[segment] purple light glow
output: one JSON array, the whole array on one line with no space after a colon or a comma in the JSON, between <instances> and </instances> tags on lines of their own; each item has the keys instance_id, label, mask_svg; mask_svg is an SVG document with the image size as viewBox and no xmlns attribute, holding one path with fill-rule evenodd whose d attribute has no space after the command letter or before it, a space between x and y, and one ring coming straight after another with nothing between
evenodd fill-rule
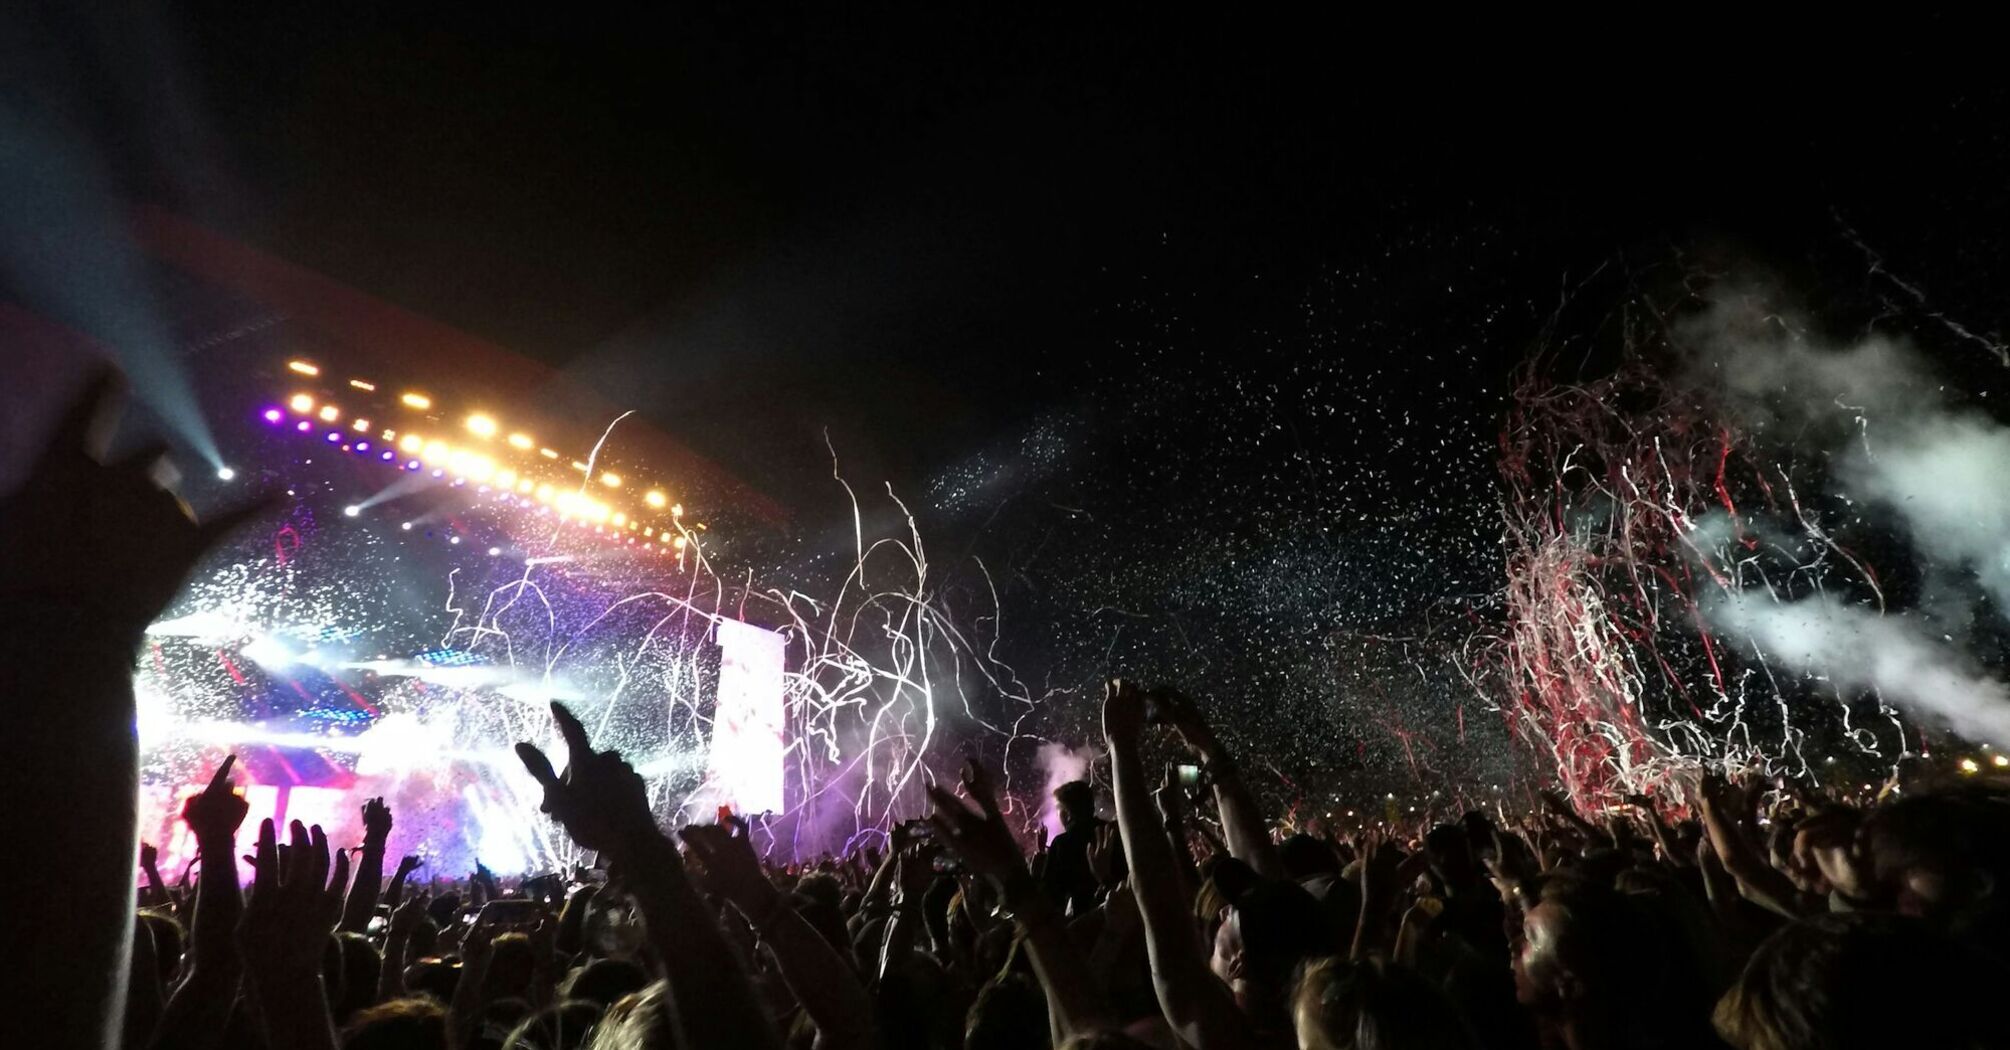
<instances>
[{"instance_id":1,"label":"purple light glow","mask_svg":"<svg viewBox=\"0 0 2010 1050\"><path fill-rule=\"evenodd\" d=\"M420 461L416 459L407 461L405 469L409 471L418 471L420 468Z\"/></svg>"},{"instance_id":2,"label":"purple light glow","mask_svg":"<svg viewBox=\"0 0 2010 1050\"><path fill-rule=\"evenodd\" d=\"M275 424L281 421L282 417L281 411L276 408L269 408L262 413L264 419L269 423Z\"/></svg>"},{"instance_id":3,"label":"purple light glow","mask_svg":"<svg viewBox=\"0 0 2010 1050\"><path fill-rule=\"evenodd\" d=\"M355 449L359 452L367 452L371 447L369 442L365 441L359 441L355 443Z\"/></svg>"},{"instance_id":4,"label":"purple light glow","mask_svg":"<svg viewBox=\"0 0 2010 1050\"><path fill-rule=\"evenodd\" d=\"M304 433L310 431L312 424L306 420L302 420L296 425L296 429L300 432Z\"/></svg>"},{"instance_id":5,"label":"purple light glow","mask_svg":"<svg viewBox=\"0 0 2010 1050\"><path fill-rule=\"evenodd\" d=\"M338 431L331 431L326 433L325 440L330 443L336 443L342 440L342 434Z\"/></svg>"},{"instance_id":6,"label":"purple light glow","mask_svg":"<svg viewBox=\"0 0 2010 1050\"><path fill-rule=\"evenodd\" d=\"M386 450L381 453L381 458L383 461L390 462L395 459L395 453L390 450Z\"/></svg>"},{"instance_id":7,"label":"purple light glow","mask_svg":"<svg viewBox=\"0 0 2010 1050\"><path fill-rule=\"evenodd\" d=\"M444 469L435 469L430 475L435 478L440 478L444 477Z\"/></svg>"}]
</instances>

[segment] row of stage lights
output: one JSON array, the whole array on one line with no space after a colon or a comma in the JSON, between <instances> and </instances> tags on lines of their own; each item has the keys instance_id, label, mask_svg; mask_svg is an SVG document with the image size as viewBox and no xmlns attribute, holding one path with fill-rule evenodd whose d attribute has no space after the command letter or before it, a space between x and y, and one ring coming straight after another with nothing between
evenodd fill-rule
<instances>
[{"instance_id":1,"label":"row of stage lights","mask_svg":"<svg viewBox=\"0 0 2010 1050\"><path fill-rule=\"evenodd\" d=\"M301 391L288 398L286 411L271 406L260 414L268 424L282 425L292 413L294 430L310 434L318 423L329 426L323 440L360 455L374 455L381 461L416 473L430 468L433 476L521 497L525 503L555 509L562 520L597 525L596 532L680 552L687 547L682 504L671 503L662 490L645 491L642 503L654 510L667 510L675 526L660 529L569 486L561 487L530 477L530 472L503 465L486 453L390 427L375 431L370 418L354 418L342 429L343 411L333 403L318 403L313 395ZM556 450L538 445L528 434L512 432L503 440L513 449L536 452L544 460L562 459ZM467 430L481 440L492 440L502 431L494 418L477 412L465 420ZM423 412L433 408L430 396L408 391L399 400L404 407ZM320 368L309 361L289 361L288 370L306 376L319 376ZM625 482L618 474L604 471L597 478L603 487L618 490ZM348 385L367 394L375 392L376 384L352 378ZM589 465L573 460L572 468L586 474ZM344 509L352 517L361 511L355 506ZM693 523L689 528L704 532L705 524Z\"/></svg>"}]
</instances>

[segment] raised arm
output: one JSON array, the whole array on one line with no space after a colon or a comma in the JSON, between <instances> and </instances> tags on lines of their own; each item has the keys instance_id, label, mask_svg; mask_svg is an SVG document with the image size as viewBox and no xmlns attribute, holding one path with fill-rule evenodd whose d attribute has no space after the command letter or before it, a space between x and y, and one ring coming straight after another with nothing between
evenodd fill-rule
<instances>
[{"instance_id":1,"label":"raised arm","mask_svg":"<svg viewBox=\"0 0 2010 1050\"><path fill-rule=\"evenodd\" d=\"M1192 701L1174 690L1159 690L1153 694L1173 728L1200 759L1212 782L1228 851L1265 878L1283 878L1283 867L1277 848L1271 840L1261 809L1241 778L1237 764Z\"/></svg>"},{"instance_id":2,"label":"raised arm","mask_svg":"<svg viewBox=\"0 0 2010 1050\"><path fill-rule=\"evenodd\" d=\"M567 899L560 913L559 928L556 935L556 948L574 956L583 950L585 921L590 907L600 892L598 885L588 884L580 887Z\"/></svg>"},{"instance_id":3,"label":"raised arm","mask_svg":"<svg viewBox=\"0 0 2010 1050\"><path fill-rule=\"evenodd\" d=\"M337 1043L320 968L340 911L348 873L346 852L334 851L332 869L328 841L318 825L310 830L295 820L290 827L290 841L284 858L280 856L272 820L262 822L256 854L254 891L239 927L238 938L246 962L246 987L264 1028L267 1046L289 1050L335 1050Z\"/></svg>"},{"instance_id":4,"label":"raised arm","mask_svg":"<svg viewBox=\"0 0 2010 1050\"><path fill-rule=\"evenodd\" d=\"M1724 869L1709 836L1706 834L1699 838L1696 849L1696 863L1712 913L1721 924L1732 925L1738 921L1736 903L1739 898L1736 883Z\"/></svg>"},{"instance_id":5,"label":"raised arm","mask_svg":"<svg viewBox=\"0 0 2010 1050\"><path fill-rule=\"evenodd\" d=\"M481 1012L486 1005L489 992L488 972L493 956L493 941L500 931L489 905L485 905L461 942L460 953L462 968L449 1001L447 1014L448 1046L452 1048L467 1047L472 1040Z\"/></svg>"},{"instance_id":6,"label":"raised arm","mask_svg":"<svg viewBox=\"0 0 2010 1050\"><path fill-rule=\"evenodd\" d=\"M1154 792L1153 797L1167 840L1175 861L1175 868L1180 878L1180 890L1183 898L1191 900L1201 881L1188 839L1185 815L1185 789L1179 782L1176 764L1167 764L1161 786Z\"/></svg>"},{"instance_id":7,"label":"raised arm","mask_svg":"<svg viewBox=\"0 0 2010 1050\"><path fill-rule=\"evenodd\" d=\"M1626 796L1626 801L1642 814L1648 825L1650 833L1663 858L1670 866L1683 867L1694 866L1694 856L1675 849L1672 831L1663 819L1653 798L1645 794L1634 794Z\"/></svg>"},{"instance_id":8,"label":"raised arm","mask_svg":"<svg viewBox=\"0 0 2010 1050\"><path fill-rule=\"evenodd\" d=\"M39 854L63 859L64 877L39 881L30 907L19 907L0 928L0 957L35 962L13 968L9 992L35 1010L0 1012L0 1044L54 1048L112 1046L120 1036L135 908L131 867L137 840L138 758L131 674L144 629L169 602L194 564L228 531L261 507L240 508L199 526L176 496L154 480L167 450L156 444L114 463L104 461L118 412L112 373L98 374L71 406L20 488L0 501L0 694L9 704L8 732L0 735L0 791L17 812L49 815L37 828Z\"/></svg>"},{"instance_id":9,"label":"raised arm","mask_svg":"<svg viewBox=\"0 0 2010 1050\"><path fill-rule=\"evenodd\" d=\"M1595 825L1578 813L1563 796L1553 791L1544 791L1538 795L1548 812L1575 830L1589 842L1613 845L1613 837L1610 832Z\"/></svg>"},{"instance_id":10,"label":"raised arm","mask_svg":"<svg viewBox=\"0 0 2010 1050\"><path fill-rule=\"evenodd\" d=\"M728 900L747 919L775 961L781 976L818 1031L819 1045L829 1050L868 1047L874 1043L873 1004L854 968L795 908L762 872L742 822L731 827L697 826L684 828L681 838L703 867L705 885Z\"/></svg>"},{"instance_id":11,"label":"raised arm","mask_svg":"<svg viewBox=\"0 0 2010 1050\"><path fill-rule=\"evenodd\" d=\"M142 891L140 901L142 907L154 908L171 906L173 902L158 868L158 851L151 843L141 842L139 861L141 870L147 879L147 885Z\"/></svg>"},{"instance_id":12,"label":"raised arm","mask_svg":"<svg viewBox=\"0 0 2010 1050\"><path fill-rule=\"evenodd\" d=\"M365 829L365 836L355 875L338 929L363 934L375 912L382 886L382 871L388 835L393 825L392 813L381 798L370 798L362 807L362 819Z\"/></svg>"},{"instance_id":13,"label":"raised arm","mask_svg":"<svg viewBox=\"0 0 2010 1050\"><path fill-rule=\"evenodd\" d=\"M1719 777L1705 777L1701 784L1702 816L1705 831L1724 870L1736 881L1739 893L1747 899L1787 918L1800 916L1799 893L1787 876L1772 867L1744 836L1736 823L1740 800L1736 791Z\"/></svg>"},{"instance_id":14,"label":"raised arm","mask_svg":"<svg viewBox=\"0 0 2010 1050\"><path fill-rule=\"evenodd\" d=\"M1087 962L1069 935L1053 899L1036 884L999 810L988 779L973 761L964 768L963 785L978 809L974 812L939 784L929 789L934 808L930 821L941 840L975 872L995 885L1025 936L1029 957L1048 1000L1051 1042L1060 1046L1069 1036L1092 1033L1114 1023L1114 1017Z\"/></svg>"},{"instance_id":15,"label":"raised arm","mask_svg":"<svg viewBox=\"0 0 2010 1050\"><path fill-rule=\"evenodd\" d=\"M905 961L912 952L916 938L925 928L923 908L925 894L935 878L933 863L942 850L938 844L923 842L903 848L896 859L896 895L884 929L878 961L873 974L880 980L897 964Z\"/></svg>"},{"instance_id":16,"label":"raised arm","mask_svg":"<svg viewBox=\"0 0 2010 1050\"><path fill-rule=\"evenodd\" d=\"M1248 1026L1229 990L1210 969L1191 919L1191 904L1181 895L1175 858L1154 805L1142 755L1145 695L1132 683L1116 679L1107 685L1102 718L1110 755L1116 810L1131 873L1131 885L1143 922L1155 992L1166 1020L1183 1043L1201 1050L1249 1047Z\"/></svg>"},{"instance_id":17,"label":"raised arm","mask_svg":"<svg viewBox=\"0 0 2010 1050\"><path fill-rule=\"evenodd\" d=\"M1397 941L1390 928L1395 909L1402 904L1404 888L1415 883L1428 867L1428 856L1421 851L1405 856L1393 839L1376 837L1369 845L1361 866L1361 907L1350 954L1357 962L1372 954L1396 947Z\"/></svg>"},{"instance_id":18,"label":"raised arm","mask_svg":"<svg viewBox=\"0 0 2010 1050\"><path fill-rule=\"evenodd\" d=\"M862 913L870 915L876 909L883 909L891 894L898 861L907 844L908 832L905 824L896 824L889 833L889 847L885 856L873 874L863 894L860 907Z\"/></svg>"},{"instance_id":19,"label":"raised arm","mask_svg":"<svg viewBox=\"0 0 2010 1050\"><path fill-rule=\"evenodd\" d=\"M206 789L184 804L183 818L196 840L202 862L187 954L189 970L169 1001L160 1030L159 1047L204 1046L220 1041L236 997L242 966L235 935L243 910L235 852L235 839L249 806L235 791L229 776L236 757L230 754L221 764Z\"/></svg>"},{"instance_id":20,"label":"raised arm","mask_svg":"<svg viewBox=\"0 0 2010 1050\"><path fill-rule=\"evenodd\" d=\"M412 934L425 916L426 898L425 894L415 894L411 899L399 905L394 911L388 924L378 982L377 999L380 1003L403 997L406 991L403 976L408 963L407 957Z\"/></svg>"},{"instance_id":21,"label":"raised arm","mask_svg":"<svg viewBox=\"0 0 2010 1050\"><path fill-rule=\"evenodd\" d=\"M519 756L544 789L543 809L557 819L582 847L602 851L612 858L613 874L631 889L644 915L649 942L663 962L684 1045L699 1047L730 1046L761 1050L777 1049L781 1043L747 976L712 913L692 885L675 846L654 824L642 780L616 751L594 752L583 727L562 704L552 703L552 712L568 748L568 767L558 774L540 750L525 742L516 746Z\"/></svg>"},{"instance_id":22,"label":"raised arm","mask_svg":"<svg viewBox=\"0 0 2010 1050\"><path fill-rule=\"evenodd\" d=\"M409 875L418 868L421 862L419 856L405 855L401 860L381 901L395 913L403 898L403 891Z\"/></svg>"}]
</instances>

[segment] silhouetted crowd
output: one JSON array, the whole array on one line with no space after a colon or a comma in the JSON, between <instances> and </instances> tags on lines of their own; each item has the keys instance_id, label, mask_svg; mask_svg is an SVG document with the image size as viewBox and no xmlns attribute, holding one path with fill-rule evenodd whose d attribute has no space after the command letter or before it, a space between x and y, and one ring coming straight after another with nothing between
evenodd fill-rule
<instances>
[{"instance_id":1,"label":"silhouetted crowd","mask_svg":"<svg viewBox=\"0 0 2010 1050\"><path fill-rule=\"evenodd\" d=\"M192 882L170 886L136 836L137 753L131 671L142 633L211 544L265 507L249 504L200 525L159 481L159 448L105 461L116 381L105 375L70 409L26 482L0 506L0 693L12 708L0 744L19 855L8 865L7 984L19 998L0 1016L0 1046L333 1050L728 1048L1364 1048L1956 1048L2010 1046L2010 1011L1998 1013L2009 924L1997 889L2010 874L2010 796L1982 781L1848 802L1791 785L1701 778L1679 795L1604 808L1550 794L1535 812L1339 832L1265 813L1198 705L1175 691L1110 681L1102 702L1108 795L1077 781L1054 793L1062 831L1050 840L1001 810L989 772L974 764L928 787L932 811L840 856L776 866L761 859L761 830L736 819L672 831L658 826L639 775L555 703L562 766L528 743L517 748L551 815L596 865L541 878L412 881L416 857L386 869L397 822L381 799L361 800L363 842L331 844L319 828L262 822L242 885L238 843L248 811L226 759L182 813L199 856Z\"/></svg>"}]
</instances>

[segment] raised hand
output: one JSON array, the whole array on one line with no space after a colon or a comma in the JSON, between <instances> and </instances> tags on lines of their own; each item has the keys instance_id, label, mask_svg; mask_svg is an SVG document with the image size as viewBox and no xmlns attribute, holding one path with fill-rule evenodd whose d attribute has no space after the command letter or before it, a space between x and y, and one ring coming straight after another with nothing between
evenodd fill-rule
<instances>
[{"instance_id":1,"label":"raised hand","mask_svg":"<svg viewBox=\"0 0 2010 1050\"><path fill-rule=\"evenodd\" d=\"M1105 900L1104 907L1107 923L1105 936L1121 938L1141 926L1141 918L1134 893L1127 878L1112 888Z\"/></svg>"},{"instance_id":2,"label":"raised hand","mask_svg":"<svg viewBox=\"0 0 2010 1050\"><path fill-rule=\"evenodd\" d=\"M356 886L350 894L341 917L339 928L346 932L365 933L374 915L382 892L383 862L393 821L392 812L380 796L365 801L360 810L364 831L363 841L357 863ZM405 873L401 871L396 877L396 892L402 894L402 879ZM398 898L394 896L390 902L395 905Z\"/></svg>"},{"instance_id":3,"label":"raised hand","mask_svg":"<svg viewBox=\"0 0 2010 1050\"><path fill-rule=\"evenodd\" d=\"M290 838L283 857L272 820L262 821L254 864L254 889L238 926L238 942L254 978L276 978L318 975L321 958L339 916L348 874L347 855L337 850L332 861L327 838L318 824L310 830L297 821L290 824Z\"/></svg>"},{"instance_id":4,"label":"raised hand","mask_svg":"<svg viewBox=\"0 0 2010 1050\"><path fill-rule=\"evenodd\" d=\"M937 877L934 865L936 858L943 853L943 845L935 842L922 842L912 846L897 859L896 880L900 890L900 901L908 903L918 903Z\"/></svg>"},{"instance_id":5,"label":"raised hand","mask_svg":"<svg viewBox=\"0 0 2010 1050\"><path fill-rule=\"evenodd\" d=\"M1714 845L1710 837L1706 834L1698 837L1695 857L1698 868L1707 874L1713 872L1722 873L1722 868L1721 860L1717 857Z\"/></svg>"},{"instance_id":6,"label":"raised hand","mask_svg":"<svg viewBox=\"0 0 2010 1050\"><path fill-rule=\"evenodd\" d=\"M407 939L427 914L427 906L430 902L429 894L421 892L414 895L402 903L393 911L387 926L387 936L391 939Z\"/></svg>"},{"instance_id":7,"label":"raised hand","mask_svg":"<svg viewBox=\"0 0 2010 1050\"><path fill-rule=\"evenodd\" d=\"M1128 745L1136 743L1142 734L1145 723L1146 694L1133 682L1122 679L1113 679L1106 683L1102 716L1104 732L1110 743Z\"/></svg>"},{"instance_id":8,"label":"raised hand","mask_svg":"<svg viewBox=\"0 0 2010 1050\"><path fill-rule=\"evenodd\" d=\"M1540 874L1540 866L1531 847L1520 835L1510 830L1496 827L1491 829L1493 849L1483 857L1483 862L1504 900L1513 901L1519 899L1524 890L1534 885L1534 881Z\"/></svg>"},{"instance_id":9,"label":"raised hand","mask_svg":"<svg viewBox=\"0 0 2010 1050\"><path fill-rule=\"evenodd\" d=\"M1177 690L1169 687L1158 687L1151 692L1151 696L1158 706L1163 720L1176 731L1188 748L1205 757L1212 756L1218 747L1218 740L1210 725L1191 699Z\"/></svg>"},{"instance_id":10,"label":"raised hand","mask_svg":"<svg viewBox=\"0 0 2010 1050\"><path fill-rule=\"evenodd\" d=\"M1091 871L1099 886L1110 887L1117 881L1115 875L1116 858L1120 855L1122 842L1118 828L1113 824L1102 824L1096 828L1087 848L1087 858Z\"/></svg>"},{"instance_id":11,"label":"raised hand","mask_svg":"<svg viewBox=\"0 0 2010 1050\"><path fill-rule=\"evenodd\" d=\"M404 898L407 880L424 862L415 854L402 857L390 881L389 888L383 892L382 902L395 910ZM357 889L366 891L373 883L366 880L370 873L366 870L359 870L357 874ZM363 868L367 869L373 857L372 852L366 848ZM375 857L377 870L376 875L381 878L381 857ZM376 905L374 901L370 907L370 913L374 915ZM368 920L366 916L364 923L366 930Z\"/></svg>"},{"instance_id":12,"label":"raised hand","mask_svg":"<svg viewBox=\"0 0 2010 1050\"><path fill-rule=\"evenodd\" d=\"M325 887L326 903L338 916L350 885L351 864L348 852L338 848L331 849L332 857L331 870ZM324 834L321 838L326 841Z\"/></svg>"},{"instance_id":13,"label":"raised hand","mask_svg":"<svg viewBox=\"0 0 2010 1050\"><path fill-rule=\"evenodd\" d=\"M1376 832L1370 832L1360 875L1364 895L1387 895L1394 890L1395 872L1401 861L1401 853L1392 840Z\"/></svg>"},{"instance_id":14,"label":"raised hand","mask_svg":"<svg viewBox=\"0 0 2010 1050\"><path fill-rule=\"evenodd\" d=\"M152 844L143 842L140 849L139 862L141 870L146 876L147 884L140 894L140 902L143 907L151 907L169 904L173 901L168 894L158 869L158 851ZM146 938L141 936L136 943L144 942Z\"/></svg>"},{"instance_id":15,"label":"raised hand","mask_svg":"<svg viewBox=\"0 0 2010 1050\"><path fill-rule=\"evenodd\" d=\"M563 774L555 772L550 761L538 748L527 742L516 744L517 754L545 790L541 809L558 820L581 847L597 850L618 849L635 844L639 837L657 833L641 777L614 751L594 752L582 725L563 704L553 702L550 710L567 747L567 764Z\"/></svg>"},{"instance_id":16,"label":"raised hand","mask_svg":"<svg viewBox=\"0 0 2010 1050\"><path fill-rule=\"evenodd\" d=\"M1853 809L1833 808L1803 821L1794 831L1793 853L1798 864L1819 874L1829 887L1851 901L1862 902L1874 897L1876 888L1873 866L1856 839L1862 815Z\"/></svg>"},{"instance_id":17,"label":"raised hand","mask_svg":"<svg viewBox=\"0 0 2010 1050\"><path fill-rule=\"evenodd\" d=\"M235 791L230 775L236 757L233 753L225 758L204 790L186 801L182 818L200 842L219 843L229 850L249 808L248 802Z\"/></svg>"},{"instance_id":18,"label":"raised hand","mask_svg":"<svg viewBox=\"0 0 2010 1050\"><path fill-rule=\"evenodd\" d=\"M526 932L536 965L548 969L556 964L556 942L560 924L558 917L546 915L539 918L535 924Z\"/></svg>"},{"instance_id":19,"label":"raised hand","mask_svg":"<svg viewBox=\"0 0 2010 1050\"><path fill-rule=\"evenodd\" d=\"M154 442L113 463L104 462L120 413L124 385L109 368L97 372L70 406L24 484L0 504L0 549L39 555L6 558L0 566L0 594L21 595L91 615L93 623L113 631L117 641L137 643L144 628L166 606L198 560L227 533L269 508L269 500L256 500L228 509L203 524L159 479L168 469L166 446ZM88 556L62 557L57 552L88 552Z\"/></svg>"},{"instance_id":20,"label":"raised hand","mask_svg":"<svg viewBox=\"0 0 2010 1050\"><path fill-rule=\"evenodd\" d=\"M989 790L989 781L979 771L975 777L966 772L963 783L976 807L975 812L942 785L931 785L927 790L935 808L928 821L936 830L938 841L961 857L973 873L988 877L1002 888L1020 889L1021 880L1030 879L1024 858Z\"/></svg>"},{"instance_id":21,"label":"raised hand","mask_svg":"<svg viewBox=\"0 0 2010 1050\"><path fill-rule=\"evenodd\" d=\"M386 806L382 797L368 799L361 808L361 816L365 831L366 842L373 841L380 844L386 841L393 825L393 818L390 808Z\"/></svg>"},{"instance_id":22,"label":"raised hand","mask_svg":"<svg viewBox=\"0 0 2010 1050\"><path fill-rule=\"evenodd\" d=\"M487 961L496 937L505 931L489 909L489 905L484 905L461 939L459 952L466 966L475 966Z\"/></svg>"},{"instance_id":23,"label":"raised hand","mask_svg":"<svg viewBox=\"0 0 2010 1050\"><path fill-rule=\"evenodd\" d=\"M904 821L893 826L889 833L889 848L890 854L896 857L905 851L912 841L913 837L912 825Z\"/></svg>"},{"instance_id":24,"label":"raised hand","mask_svg":"<svg viewBox=\"0 0 2010 1050\"><path fill-rule=\"evenodd\" d=\"M688 826L678 836L703 867L705 887L734 904L753 923L765 919L780 893L761 871L760 863L744 830L736 825Z\"/></svg>"},{"instance_id":25,"label":"raised hand","mask_svg":"<svg viewBox=\"0 0 2010 1050\"><path fill-rule=\"evenodd\" d=\"M1153 793L1153 800L1162 821L1169 827L1183 822L1186 801L1185 790L1179 781L1177 763L1168 763L1160 786Z\"/></svg>"}]
</instances>

